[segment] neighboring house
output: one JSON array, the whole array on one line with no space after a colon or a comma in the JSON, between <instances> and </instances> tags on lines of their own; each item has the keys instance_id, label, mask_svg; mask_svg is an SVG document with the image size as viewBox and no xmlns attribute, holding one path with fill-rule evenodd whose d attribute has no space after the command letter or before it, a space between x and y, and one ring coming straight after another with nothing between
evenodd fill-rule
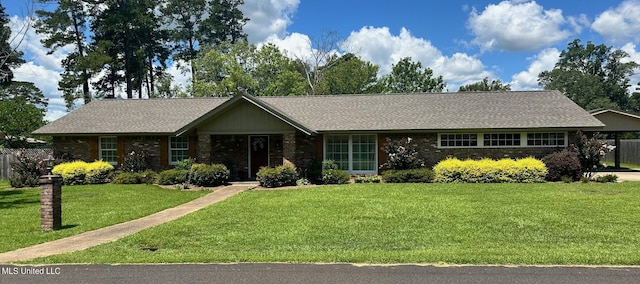
<instances>
[{"instance_id":1,"label":"neighboring house","mask_svg":"<svg viewBox=\"0 0 640 284\"><path fill-rule=\"evenodd\" d=\"M566 147L577 130L596 131L605 125L558 91L520 91L511 92L436 93L271 97L258 97L242 95L226 98L159 99L139 100L106 100L94 101L37 130L34 134L53 136L53 144L57 153L65 153L76 158L89 161L100 159L116 164L122 163L124 156L134 151L144 150L150 158L151 165L158 170L168 168L184 158L193 157L200 163L221 163L227 165L235 179L252 179L260 167L290 163L302 170L308 169L314 160L334 160L342 168L353 174L377 174L386 157L382 149L387 138L396 139L411 137L428 167L448 157L470 158L539 157Z\"/></svg>"}]
</instances>

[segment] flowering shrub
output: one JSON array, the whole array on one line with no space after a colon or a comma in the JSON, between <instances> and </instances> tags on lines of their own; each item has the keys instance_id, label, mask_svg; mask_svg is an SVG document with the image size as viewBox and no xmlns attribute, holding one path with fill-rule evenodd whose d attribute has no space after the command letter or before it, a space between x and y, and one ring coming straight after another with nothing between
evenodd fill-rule
<instances>
[{"instance_id":1,"label":"flowering shrub","mask_svg":"<svg viewBox=\"0 0 640 284\"><path fill-rule=\"evenodd\" d=\"M577 152L583 170L588 178L593 177L593 171L597 169L600 165L600 161L605 157L606 153L614 150L615 146L610 145L604 140L602 135L598 133L594 133L590 139L580 131L577 132L578 140L571 147L573 151Z\"/></svg>"},{"instance_id":2,"label":"flowering shrub","mask_svg":"<svg viewBox=\"0 0 640 284\"><path fill-rule=\"evenodd\" d=\"M322 170L322 182L325 184L344 184L349 183L350 178L351 178L350 174L346 171L337 169L330 169L326 170Z\"/></svg>"},{"instance_id":3,"label":"flowering shrub","mask_svg":"<svg viewBox=\"0 0 640 284\"><path fill-rule=\"evenodd\" d=\"M114 168L108 163L101 161L97 161L90 163L82 161L74 161L57 165L52 169L52 173L59 175L63 178L63 183L67 185L75 185L91 183L103 183L107 182L110 175Z\"/></svg>"},{"instance_id":4,"label":"flowering shrub","mask_svg":"<svg viewBox=\"0 0 640 284\"><path fill-rule=\"evenodd\" d=\"M435 173L435 177L438 182L453 182L486 183L517 182L525 183L543 182L547 174L547 170L543 162L534 158L527 158L515 160L509 159L493 160L489 159L475 160L468 160L462 161L456 158L451 158L439 162L433 169Z\"/></svg>"},{"instance_id":5,"label":"flowering shrub","mask_svg":"<svg viewBox=\"0 0 640 284\"><path fill-rule=\"evenodd\" d=\"M383 150L387 155L387 161L380 167L385 167L389 169L401 170L418 168L424 166L423 161L419 157L416 144L411 142L413 139L409 137L403 138L399 140L393 140L387 137Z\"/></svg>"},{"instance_id":6,"label":"flowering shrub","mask_svg":"<svg viewBox=\"0 0 640 284\"><path fill-rule=\"evenodd\" d=\"M44 174L46 171L45 163L40 155L26 152L27 151L17 151L14 161L10 162L13 172L9 180L11 186L17 188L25 186L30 187L36 187L39 183L39 177Z\"/></svg>"},{"instance_id":7,"label":"flowering shrub","mask_svg":"<svg viewBox=\"0 0 640 284\"><path fill-rule=\"evenodd\" d=\"M133 151L124 157L122 165L120 166L120 170L126 172L143 172L148 169L148 160L146 155L144 151L137 152Z\"/></svg>"}]
</instances>

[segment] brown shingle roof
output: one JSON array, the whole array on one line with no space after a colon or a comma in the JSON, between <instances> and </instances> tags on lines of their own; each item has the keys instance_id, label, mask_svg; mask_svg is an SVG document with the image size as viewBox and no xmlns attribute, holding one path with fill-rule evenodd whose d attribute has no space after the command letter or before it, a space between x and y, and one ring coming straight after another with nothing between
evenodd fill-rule
<instances>
[{"instance_id":1,"label":"brown shingle roof","mask_svg":"<svg viewBox=\"0 0 640 284\"><path fill-rule=\"evenodd\" d=\"M342 131L444 130L479 129L565 128L598 128L604 125L561 93L556 91L515 91L508 92L397 94L279 97L252 97L248 98L268 105L273 110L304 128L315 132ZM105 100L95 101L37 130L35 134L106 134L129 133L151 134L156 133L176 133L189 124L198 123L199 118L206 116L229 99L227 98L208 98L202 99Z\"/></svg>"},{"instance_id":2,"label":"brown shingle roof","mask_svg":"<svg viewBox=\"0 0 640 284\"><path fill-rule=\"evenodd\" d=\"M137 100L106 99L93 101L59 119L48 124L34 132L34 134L115 134L128 133L151 134L165 134L174 133L184 126L204 115L225 102L227 98L194 98L190 99L159 99Z\"/></svg>"},{"instance_id":3,"label":"brown shingle roof","mask_svg":"<svg viewBox=\"0 0 640 284\"><path fill-rule=\"evenodd\" d=\"M482 129L559 128L581 128L602 127L603 124L558 91L515 91L511 92L438 93L412 94L357 95L298 97L261 97L260 99L292 117L309 128L318 131L379 130L437 130Z\"/></svg>"}]
</instances>

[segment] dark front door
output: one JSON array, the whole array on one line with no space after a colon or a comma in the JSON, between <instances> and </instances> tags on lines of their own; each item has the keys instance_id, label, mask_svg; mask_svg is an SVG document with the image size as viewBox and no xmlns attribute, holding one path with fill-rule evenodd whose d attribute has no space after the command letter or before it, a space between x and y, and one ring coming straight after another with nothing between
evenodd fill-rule
<instances>
[{"instance_id":1,"label":"dark front door","mask_svg":"<svg viewBox=\"0 0 640 284\"><path fill-rule=\"evenodd\" d=\"M269 141L268 136L251 136L249 146L251 167L250 176L255 177L260 167L264 167L269 166Z\"/></svg>"}]
</instances>

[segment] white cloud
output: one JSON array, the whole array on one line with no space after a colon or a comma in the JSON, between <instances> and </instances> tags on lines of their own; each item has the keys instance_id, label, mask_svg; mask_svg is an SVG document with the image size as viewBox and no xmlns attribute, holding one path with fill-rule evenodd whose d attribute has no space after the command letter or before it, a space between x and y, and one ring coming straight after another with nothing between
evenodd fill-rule
<instances>
[{"instance_id":1,"label":"white cloud","mask_svg":"<svg viewBox=\"0 0 640 284\"><path fill-rule=\"evenodd\" d=\"M491 73L485 70L485 67L481 61L465 53L456 53L449 57L444 55L427 40L413 36L408 30L403 28L398 35L393 35L387 27L376 28L372 27L364 27L358 31L353 31L345 41L344 46L349 47L347 51L355 53L365 60L380 66L380 75L388 74L391 70L393 65L403 58L410 57L414 61L420 61L424 67L432 68L435 76L443 76L449 90L458 90L456 86L463 82L478 81L485 77L492 77Z\"/></svg>"},{"instance_id":2,"label":"white cloud","mask_svg":"<svg viewBox=\"0 0 640 284\"><path fill-rule=\"evenodd\" d=\"M62 69L61 64L61 60L70 49L62 48L52 54L47 54L47 49L44 48L40 41L43 37L35 33L34 28L27 28L31 23L31 19L14 16L10 20L10 26L14 39L12 43L14 47L17 46L19 50L25 52L24 59L28 62L13 70L14 74L14 80L32 82L40 89L48 100L48 107L45 119L51 121L56 119L66 114L66 105L61 93L58 89L58 83Z\"/></svg>"},{"instance_id":3,"label":"white cloud","mask_svg":"<svg viewBox=\"0 0 640 284\"><path fill-rule=\"evenodd\" d=\"M512 90L532 90L541 88L538 84L538 76L541 72L553 69L560 56L560 51L555 48L549 48L543 50L533 57L529 59L531 63L526 71L519 72L519 73L512 76L511 86Z\"/></svg>"},{"instance_id":4,"label":"white cloud","mask_svg":"<svg viewBox=\"0 0 640 284\"><path fill-rule=\"evenodd\" d=\"M629 60L637 63L640 64L640 51L636 45L636 44L632 43L628 43L623 46L620 49L628 53L629 55ZM629 91L632 92L636 91L635 87L636 88L640 82L640 68L636 69L636 70L635 74L630 77L630 81L631 87L630 85Z\"/></svg>"},{"instance_id":5,"label":"white cloud","mask_svg":"<svg viewBox=\"0 0 640 284\"><path fill-rule=\"evenodd\" d=\"M244 4L238 7L243 12L244 16L250 19L244 27L244 32L248 34L249 41L253 43L259 43L264 41L271 36L275 34L278 38L282 38L286 36L286 27L292 23L291 17L297 9L300 0L246 0Z\"/></svg>"},{"instance_id":6,"label":"white cloud","mask_svg":"<svg viewBox=\"0 0 640 284\"><path fill-rule=\"evenodd\" d=\"M474 9L470 14L467 25L475 37L471 42L486 50L527 51L536 50L550 45L569 37L573 33L562 26L568 22L563 16L561 10L555 9L545 10L534 1L529 2L515 1L504 1L497 4L490 4L480 14ZM570 21L574 29L585 19L576 18Z\"/></svg>"},{"instance_id":7,"label":"white cloud","mask_svg":"<svg viewBox=\"0 0 640 284\"><path fill-rule=\"evenodd\" d=\"M608 10L599 15L591 25L592 29L601 34L605 38L611 41L618 43L630 40L640 41L640 1L634 0L629 0L621 3L616 7Z\"/></svg>"}]
</instances>

